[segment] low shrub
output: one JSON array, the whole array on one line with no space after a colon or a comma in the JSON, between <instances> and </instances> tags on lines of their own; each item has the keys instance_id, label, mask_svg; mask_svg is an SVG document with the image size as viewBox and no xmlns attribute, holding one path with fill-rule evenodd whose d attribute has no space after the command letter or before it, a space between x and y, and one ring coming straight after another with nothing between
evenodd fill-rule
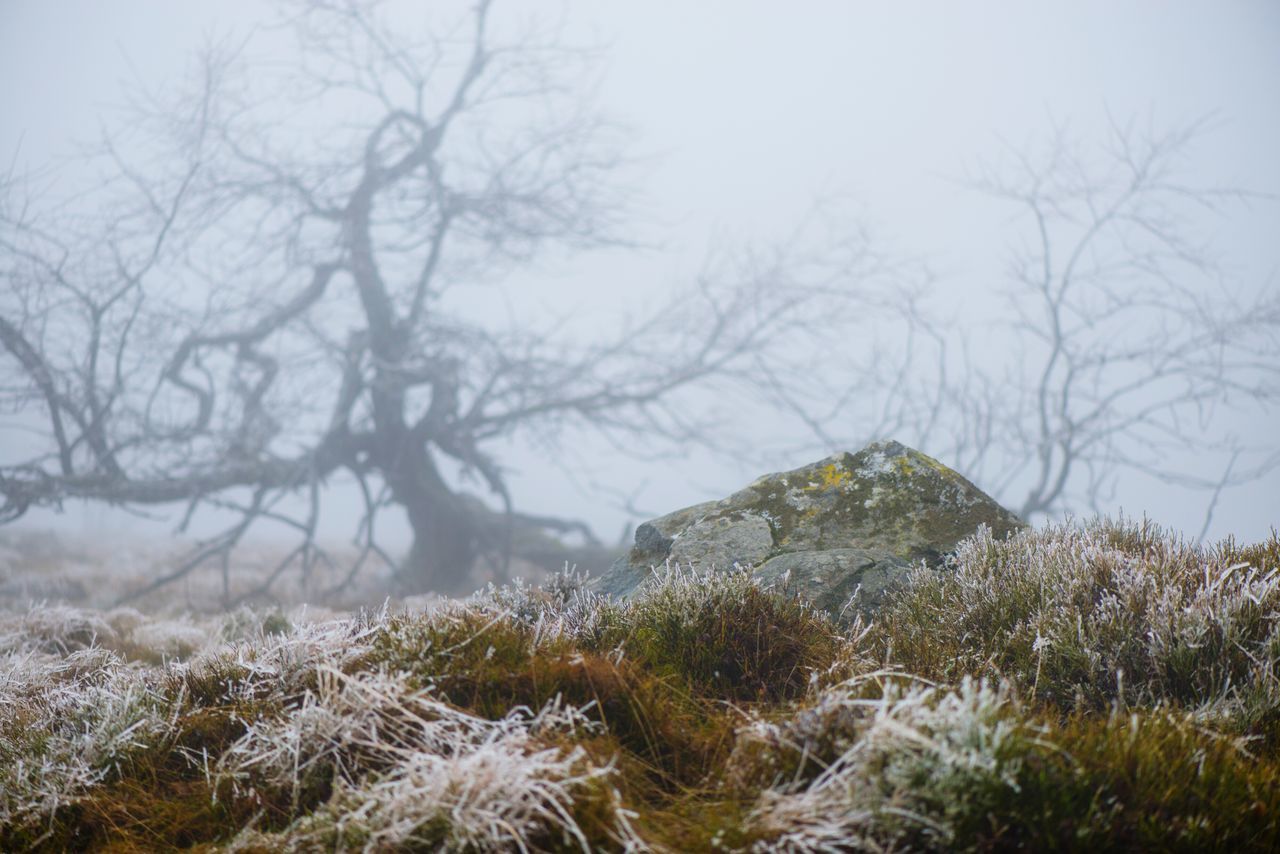
<instances>
[{"instance_id":1,"label":"low shrub","mask_svg":"<svg viewBox=\"0 0 1280 854\"><path fill-rule=\"evenodd\" d=\"M1070 711L1173 703L1232 720L1254 735L1274 737L1274 710L1280 707L1280 571L1239 559L1267 551L1196 547L1149 524L1122 520L1053 526L998 540L985 530L961 544L943 572L921 569L878 619L880 656L910 672L947 682L969 674L1012 679L1033 699Z\"/></svg>"}]
</instances>

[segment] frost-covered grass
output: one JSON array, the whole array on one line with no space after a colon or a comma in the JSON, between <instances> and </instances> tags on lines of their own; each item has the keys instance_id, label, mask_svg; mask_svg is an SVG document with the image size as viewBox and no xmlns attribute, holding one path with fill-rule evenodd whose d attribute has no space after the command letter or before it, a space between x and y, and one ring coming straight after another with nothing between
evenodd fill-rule
<instances>
[{"instance_id":1,"label":"frost-covered grass","mask_svg":"<svg viewBox=\"0 0 1280 854\"><path fill-rule=\"evenodd\" d=\"M317 560L304 572L295 560L281 575L275 572L290 553L290 545L265 541L247 542L233 552L225 565L215 555L189 574L151 591L150 582L184 564L198 546L194 541L177 538L159 539L107 533L86 535L4 527L0 529L0 609L11 610L18 604L31 601L67 604L83 609L110 610L127 597L127 604L147 614L173 616L193 613L211 615L244 604L260 609L276 608L290 610L303 603L321 601L334 608L353 608L380 604L395 591L390 568L379 560L370 560L350 585L342 585L357 554L350 545L325 543L325 559Z\"/></svg>"},{"instance_id":2,"label":"frost-covered grass","mask_svg":"<svg viewBox=\"0 0 1280 854\"><path fill-rule=\"evenodd\" d=\"M752 850L814 852L842 850L1155 850L1220 851L1273 850L1279 838L1280 782L1274 755L1258 757L1243 740L1204 727L1193 716L1166 710L1116 710L1058 721L1053 713L1028 707L1011 683L963 678L957 686L943 687L889 673L860 677L822 693L811 707L779 721L758 721L742 729L730 766L740 787L761 787L747 820Z\"/></svg>"},{"instance_id":3,"label":"frost-covered grass","mask_svg":"<svg viewBox=\"0 0 1280 854\"><path fill-rule=\"evenodd\" d=\"M1121 521L1062 526L998 541L981 532L961 546L947 570L918 572L870 621L839 622L740 572L707 575L666 567L629 602L604 600L567 575L539 588L509 586L423 610L392 609L348 617L273 612L153 619L131 610L101 611L34 605L0 618L0 850L223 848L242 851L528 851L1277 850L1280 840L1280 542L1196 548L1147 525Z\"/></svg>"},{"instance_id":4,"label":"frost-covered grass","mask_svg":"<svg viewBox=\"0 0 1280 854\"><path fill-rule=\"evenodd\" d=\"M1196 548L1146 522L1094 523L1053 527L1001 541L984 531L960 545L947 573L920 572L909 589L882 617L881 656L915 674L950 682L971 674L1014 680L1028 696L1068 711L1175 705L1227 729L1280 743L1280 539L1244 550L1229 542L1213 548Z\"/></svg>"}]
</instances>

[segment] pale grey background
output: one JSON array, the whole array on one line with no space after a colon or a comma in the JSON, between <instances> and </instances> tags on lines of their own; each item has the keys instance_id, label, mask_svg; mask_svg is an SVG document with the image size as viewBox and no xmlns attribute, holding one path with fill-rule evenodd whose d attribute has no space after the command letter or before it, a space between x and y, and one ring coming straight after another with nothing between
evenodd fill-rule
<instances>
[{"instance_id":1,"label":"pale grey background","mask_svg":"<svg viewBox=\"0 0 1280 854\"><path fill-rule=\"evenodd\" d=\"M944 286L981 311L981 296L1003 265L1010 211L976 197L955 181L982 158L999 158L1001 139L1017 145L1043 134L1056 120L1086 139L1102 132L1109 112L1172 125L1214 113L1215 129L1195 150L1191 168L1204 181L1280 193L1280 2L1250 2L744 2L740 0L525 3L506 6L563 17L569 38L604 45L605 64L597 95L610 114L635 128L637 152L648 156L636 178L643 188L637 235L658 247L648 252L551 259L528 274L537 284L527 310L560 313L573 306L584 324L607 321L612 307L644 298L694 273L712 236L771 239L786 234L817 196L835 191L855 200L884 247L926 258ZM208 32L244 32L270 15L269 4L234 0L207 3L149 0L0 0L0 157L32 168L64 157L69 182L77 175L72 142L109 124L130 78L152 81L181 73L191 48ZM611 540L627 514L589 489L594 480L628 493L646 483L636 499L643 508L661 512L736 488L761 473L756 466L705 454L648 464L623 460L583 444L574 475L520 447L508 457L516 499L525 509L583 517ZM1210 226L1238 276L1260 287L1275 288L1280 251L1280 205L1261 203ZM1280 473L1223 496L1212 532L1259 539L1280 519ZM1134 478L1121 484L1115 505L1196 532L1206 499ZM28 521L94 532L141 524L101 509L72 507L60 520L41 513ZM1246 440L1276 442L1276 419L1253 416L1234 426ZM769 460L765 468L779 470L808 461L797 452ZM744 433L778 425L743 423Z\"/></svg>"}]
</instances>

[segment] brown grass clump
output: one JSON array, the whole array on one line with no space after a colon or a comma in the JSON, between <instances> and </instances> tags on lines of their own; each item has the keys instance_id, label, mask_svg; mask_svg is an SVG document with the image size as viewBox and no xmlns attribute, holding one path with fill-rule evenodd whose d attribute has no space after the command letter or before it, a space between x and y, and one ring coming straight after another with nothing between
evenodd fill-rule
<instances>
[{"instance_id":1,"label":"brown grass clump","mask_svg":"<svg viewBox=\"0 0 1280 854\"><path fill-rule=\"evenodd\" d=\"M613 747L626 751L631 766L642 769L652 781L667 786L695 783L703 777L717 753L727 748L736 720L725 707L692 696L675 677L656 674L618 650L606 654L577 643L570 634L544 632L511 614L476 608L466 608L427 617L394 619L374 643L374 659L381 666L400 667L448 702L489 719L500 719L516 709L538 709L557 701L581 708L587 716L603 725Z\"/></svg>"}]
</instances>

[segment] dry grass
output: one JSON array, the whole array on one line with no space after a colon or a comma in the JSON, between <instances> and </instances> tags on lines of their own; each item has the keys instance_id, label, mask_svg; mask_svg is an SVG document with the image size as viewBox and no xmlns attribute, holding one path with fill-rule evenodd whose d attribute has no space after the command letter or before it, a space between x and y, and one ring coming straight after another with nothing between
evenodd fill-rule
<instances>
[{"instance_id":1,"label":"dry grass","mask_svg":"<svg viewBox=\"0 0 1280 854\"><path fill-rule=\"evenodd\" d=\"M420 610L387 609L358 616L249 611L198 617L35 605L0 618L0 850L223 848L232 850L667 851L1036 850L1274 850L1280 846L1280 588L1275 564L1280 542L1196 548L1147 524L1104 521L1026 532L1001 542L982 532L963 544L943 572L919 571L871 624L840 624L744 573L698 574L671 567L655 573L638 597L623 603L602 599L567 574L538 589L515 585Z\"/></svg>"}]
</instances>

